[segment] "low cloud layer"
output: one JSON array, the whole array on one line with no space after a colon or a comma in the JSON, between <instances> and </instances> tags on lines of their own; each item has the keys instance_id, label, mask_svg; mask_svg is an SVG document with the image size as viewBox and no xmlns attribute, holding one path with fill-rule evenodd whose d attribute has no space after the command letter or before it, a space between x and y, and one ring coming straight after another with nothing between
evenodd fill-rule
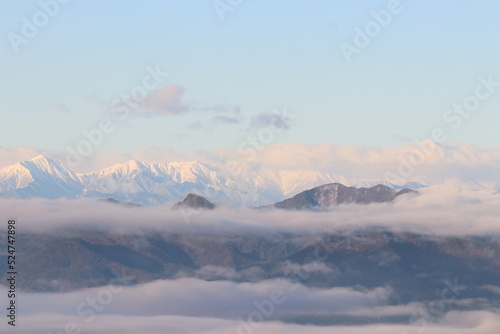
<instances>
[{"instance_id":1,"label":"low cloud layer","mask_svg":"<svg viewBox=\"0 0 500 334\"><path fill-rule=\"evenodd\" d=\"M63 293L21 293L19 297L19 323L15 331L25 334L54 333L64 332L66 328L80 329L85 333L101 334L110 333L135 334L139 330L148 334L171 333L235 334L246 333L330 333L335 332L351 334L378 333L412 334L416 333L445 334L493 334L500 328L500 311L497 305L490 305L480 300L458 299L449 304L437 316L416 320L414 316L427 307L422 302L398 305L388 304L393 294L390 285L367 289L360 287L338 287L328 288L308 287L283 279L252 281L251 276L260 277L258 272L237 271L217 266L207 266L196 270L193 277L178 277L172 280L161 280L133 286L119 287L111 285ZM341 205L328 212L299 212L220 208L213 211L199 211L189 212L173 211L166 207L129 208L96 200L26 200L0 199L1 219L17 218L18 233L37 232L62 233L67 228L108 230L121 233L143 233L151 230L164 231L195 231L203 233L270 233L276 231L300 232L304 235L320 232L346 230L367 227L384 227L398 231L411 231L434 235L469 235L500 236L500 196L487 191L472 191L443 186L425 189L417 197L405 196L392 203L361 205ZM279 270L290 277L297 271L335 275L335 268L312 262L303 264L284 263ZM366 325L345 325L345 319L370 319ZM498 295L499 286L483 286L484 290ZM0 325L0 332L13 332L3 321ZM319 324L326 317L339 325ZM304 319L315 324L299 325L300 319ZM233 279L244 279L250 282L229 282ZM6 295L5 287L0 287L0 295ZM469 311L456 311L458 307ZM388 258L383 261L398 261Z\"/></svg>"},{"instance_id":2,"label":"low cloud layer","mask_svg":"<svg viewBox=\"0 0 500 334\"><path fill-rule=\"evenodd\" d=\"M392 290L386 286L372 289L334 288L310 288L282 279L265 281L257 283L237 283L225 281L207 281L191 278L182 278L174 280L163 280L135 286L106 286L66 293L22 293L19 297L18 330L25 334L38 333L62 333L67 328L77 328L86 333L135 333L139 330L148 334L163 333L324 333L338 332L355 334L362 333L411 333L452 334L490 334L500 326L500 310L490 307L488 311L482 310L464 312L444 310L438 316L416 323L413 316L423 309L420 303L404 305L385 305ZM332 326L298 325L287 322L301 316L332 317L369 317L373 324L362 326L350 326L338 325ZM401 320L394 322L380 321L386 317L396 317ZM4 332L9 329L3 321L0 328ZM0 287L0 294L6 294L6 288Z\"/></svg>"},{"instance_id":3,"label":"low cloud layer","mask_svg":"<svg viewBox=\"0 0 500 334\"><path fill-rule=\"evenodd\" d=\"M56 330L64 332L64 326L76 324L77 328L85 328L85 333L92 334L106 334L110 333L135 334L139 331L143 333L154 334L239 334L243 333L268 334L288 334L293 333L316 334L329 334L333 332L345 334L407 334L417 334L421 333L432 334L495 334L500 326L499 313L484 311L477 312L451 312L442 324L430 324L424 329L406 324L397 325L383 324L359 326L320 326L288 324L280 322L272 322L260 323L253 327L245 327L246 323L235 320L230 320L204 317L164 316L153 316L149 317L124 315L112 315L99 317L93 322L82 327L78 327L80 319L75 316L71 317L51 314L42 314L24 318L24 322L17 327L24 334L32 334L49 333ZM0 329L7 330L2 322Z\"/></svg>"},{"instance_id":4,"label":"low cloud layer","mask_svg":"<svg viewBox=\"0 0 500 334\"><path fill-rule=\"evenodd\" d=\"M263 281L256 283L238 283L227 281L208 281L192 278L181 278L174 280L160 280L145 284L126 287L107 286L68 293L23 293L20 298L24 300L21 313L28 315L50 312L51 313L73 315L81 302L90 305L90 307L80 307L79 315L85 319L92 318L88 309L92 308L87 298L95 298L103 307L99 314L131 314L143 316L178 315L204 317L215 317L233 319L244 316L261 307L255 304L264 305L267 309L267 318L272 319L295 314L344 314L367 307L384 305L391 293L391 288L382 287L369 290L356 290L352 288L331 288L327 289L311 288L282 279Z\"/></svg>"},{"instance_id":5,"label":"low cloud layer","mask_svg":"<svg viewBox=\"0 0 500 334\"><path fill-rule=\"evenodd\" d=\"M170 210L170 206L129 208L114 204L90 199L68 200L46 200L42 199L20 200L4 198L0 199L0 211L4 220L12 217L19 220L21 232L37 232L60 231L66 228L111 230L127 233L151 230L168 231L200 231L210 233L232 233L286 231L305 233L328 232L369 227L383 227L396 231L408 231L433 235L500 235L500 226L497 221L500 216L500 196L486 191L471 191L445 187L423 189L419 196L406 195L399 198L393 203L362 205L341 205L326 212L302 212L278 210L265 210L220 208L212 211L180 210Z\"/></svg>"}]
</instances>

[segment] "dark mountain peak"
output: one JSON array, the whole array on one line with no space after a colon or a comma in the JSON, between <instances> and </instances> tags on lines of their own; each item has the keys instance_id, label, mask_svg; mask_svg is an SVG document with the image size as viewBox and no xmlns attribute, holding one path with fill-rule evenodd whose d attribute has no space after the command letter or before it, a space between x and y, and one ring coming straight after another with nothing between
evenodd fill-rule
<instances>
[{"instance_id":1,"label":"dark mountain peak","mask_svg":"<svg viewBox=\"0 0 500 334\"><path fill-rule=\"evenodd\" d=\"M185 207L197 209L206 209L211 210L215 208L215 205L209 201L204 197L190 192L182 202L179 202L172 207L174 208Z\"/></svg>"},{"instance_id":2,"label":"dark mountain peak","mask_svg":"<svg viewBox=\"0 0 500 334\"><path fill-rule=\"evenodd\" d=\"M341 204L348 203L364 204L388 202L393 201L397 196L408 193L417 193L416 191L406 188L396 191L385 185L379 184L370 188L360 188L348 187L339 183L330 183L300 193L292 197L281 202L276 203L272 206L276 208L299 210L324 209L329 207Z\"/></svg>"}]
</instances>

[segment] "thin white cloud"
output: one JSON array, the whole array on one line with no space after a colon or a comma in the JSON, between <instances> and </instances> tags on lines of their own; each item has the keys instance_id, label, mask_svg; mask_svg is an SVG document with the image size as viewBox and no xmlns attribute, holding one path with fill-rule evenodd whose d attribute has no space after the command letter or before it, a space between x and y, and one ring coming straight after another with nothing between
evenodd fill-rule
<instances>
[{"instance_id":1,"label":"thin white cloud","mask_svg":"<svg viewBox=\"0 0 500 334\"><path fill-rule=\"evenodd\" d=\"M162 87L156 91L146 96L144 100L139 103L140 107L145 110L155 112L166 115L178 115L193 111L211 112L218 113L230 113L234 115L240 115L240 106L236 105L220 104L209 104L193 100L185 100L185 88L176 84L171 84ZM220 116L214 118L213 122L217 122L234 123L238 121L238 118ZM146 113L145 115L150 115Z\"/></svg>"},{"instance_id":2,"label":"thin white cloud","mask_svg":"<svg viewBox=\"0 0 500 334\"><path fill-rule=\"evenodd\" d=\"M8 327L5 321L0 322L0 330L4 333L14 333L21 332L25 334L55 333L64 332L65 328L72 328L81 329L83 333L96 334L118 333L123 334L134 334L138 332L152 334L240 334L244 333L253 334L288 334L292 333L315 334L329 334L333 333L352 334L386 334L390 333L401 334L496 334L500 325L500 311L494 309L489 311L476 311L450 312L444 316L439 324L429 323L417 326L406 323L402 324L345 325L331 326L298 325L273 321L255 323L252 327L245 320L204 317L165 315L151 316L123 315L119 314L99 315L90 323L86 323L76 315L64 315L47 312L33 315L24 315L14 330Z\"/></svg>"},{"instance_id":3,"label":"thin white cloud","mask_svg":"<svg viewBox=\"0 0 500 334\"><path fill-rule=\"evenodd\" d=\"M382 287L371 289L358 289L343 287L325 288L311 288L282 279L270 280L253 283L238 283L227 281L208 281L192 278L181 278L174 280L159 280L140 285L128 286L105 286L66 293L21 293L19 299L24 299L23 314L51 313L72 315L81 303L86 303L89 297L95 297L103 306L98 314L133 314L139 316L179 315L203 317L204 316L233 319L244 316L259 308L255 303L269 305L268 320L294 314L325 314L345 313L370 306L381 306L385 304L392 292L391 288ZM7 293L6 288L1 286L0 291ZM270 306L265 300L271 300L274 305ZM81 316L86 319L91 316Z\"/></svg>"},{"instance_id":4,"label":"thin white cloud","mask_svg":"<svg viewBox=\"0 0 500 334\"><path fill-rule=\"evenodd\" d=\"M304 264L299 264L297 263L285 262L282 267L277 269L285 275L298 275L298 273L305 273L309 274L314 273L333 273L334 269L321 262L312 262Z\"/></svg>"}]
</instances>

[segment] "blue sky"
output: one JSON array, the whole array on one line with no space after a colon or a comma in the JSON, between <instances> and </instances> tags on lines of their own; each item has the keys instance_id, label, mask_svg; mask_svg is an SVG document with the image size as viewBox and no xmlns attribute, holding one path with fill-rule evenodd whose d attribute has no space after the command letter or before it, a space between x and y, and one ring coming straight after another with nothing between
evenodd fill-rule
<instances>
[{"instance_id":1,"label":"blue sky","mask_svg":"<svg viewBox=\"0 0 500 334\"><path fill-rule=\"evenodd\" d=\"M275 142L352 144L362 146L393 146L428 138L435 127L444 127L450 141L464 141L482 148L500 147L498 128L500 121L500 88L486 100L455 130L442 120L445 111L474 92L480 76L500 79L500 46L498 42L500 3L496 1L399 1L400 13L391 14L391 21L347 62L340 48L342 42L354 45L355 27L363 29L375 19L370 12L386 10L392 1L286 1L243 0L220 19L211 0L183 1L74 1L59 6L58 12L31 38L15 52L9 39L10 32L22 36L23 16L33 22L33 16L42 10L39 2L6 0L0 3L0 78L1 98L0 146L8 148L30 146L50 150L61 150L82 140L82 130L95 128L97 123L108 115L112 101L141 84L148 67L158 66L168 74L161 86L175 86L184 92L180 97L190 111L170 114L142 108L134 111L125 122L116 123L116 130L105 137L97 150L121 152L156 146L167 146L186 152L223 148L235 149L243 138L260 130L252 122L257 115L284 108L296 115L289 127L274 138ZM214 116L234 119L232 123L214 121Z\"/></svg>"}]
</instances>

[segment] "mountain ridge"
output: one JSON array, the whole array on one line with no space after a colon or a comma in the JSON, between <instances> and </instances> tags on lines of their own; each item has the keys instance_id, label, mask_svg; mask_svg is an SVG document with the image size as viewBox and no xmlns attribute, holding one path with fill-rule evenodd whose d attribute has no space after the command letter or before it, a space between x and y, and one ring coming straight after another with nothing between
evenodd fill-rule
<instances>
[{"instance_id":1,"label":"mountain ridge","mask_svg":"<svg viewBox=\"0 0 500 334\"><path fill-rule=\"evenodd\" d=\"M205 279L226 279L238 281L260 281L276 278L290 278L290 268L302 265L320 263L327 270L311 272L307 275L299 274L306 272L294 271L295 277L308 286L354 286L374 287L389 284L396 290L396 296L407 301L435 298L435 292L445 279L460 277L460 283L469 286L464 292L464 297L488 297L495 301L495 296L480 288L485 285L498 283L500 246L498 240L484 237L437 237L405 232L393 232L384 229L343 231L308 235L287 232L236 234L219 231L210 234L185 232L167 233L163 232L132 234L118 234L93 231L68 233L63 236L51 234L24 234L26 245L18 250L23 260L18 266L25 274L24 279L19 281L21 289L28 291L67 291L109 284L116 271L135 278L133 284L177 277L181 275L195 277L203 273ZM238 273L229 277L205 276L210 273L202 270L214 266ZM3 285L7 284L7 256L0 253L0 277ZM0 246L6 247L6 238L0 238Z\"/></svg>"},{"instance_id":2,"label":"mountain ridge","mask_svg":"<svg viewBox=\"0 0 500 334\"><path fill-rule=\"evenodd\" d=\"M359 188L349 187L339 183L330 183L313 188L302 192L292 197L265 207L270 208L276 208L292 210L312 210L316 209L320 210L341 204L367 204L374 203L391 202L398 196L409 193L419 193L409 188L403 188L398 190L394 190L387 186L380 184L369 188L363 187Z\"/></svg>"},{"instance_id":3,"label":"mountain ridge","mask_svg":"<svg viewBox=\"0 0 500 334\"><path fill-rule=\"evenodd\" d=\"M35 197L58 198L64 196L74 196L82 190L83 186L78 175L69 169L65 167L56 160L40 155L35 158L8 166L0 170L0 188L3 194L8 196L13 195L17 195L20 197Z\"/></svg>"},{"instance_id":4,"label":"mountain ridge","mask_svg":"<svg viewBox=\"0 0 500 334\"><path fill-rule=\"evenodd\" d=\"M331 183L341 183L348 186L365 187L383 184L393 189L401 189L406 185L396 185L378 180L361 180L350 182L342 176L332 173L298 169L277 169L250 168L244 173L233 175L220 166L197 161L185 162L153 163L132 160L92 172L79 174L64 166L56 160L40 154L35 158L8 166L0 170L0 193L9 197L30 198L34 197L51 198L97 198L102 199L113 198L119 201L131 202L142 205L162 205L166 203L175 203L181 200L189 193L210 194L210 200L223 205L230 205L254 207L272 204L314 187ZM407 187L417 190L428 185L412 181Z\"/></svg>"}]
</instances>

